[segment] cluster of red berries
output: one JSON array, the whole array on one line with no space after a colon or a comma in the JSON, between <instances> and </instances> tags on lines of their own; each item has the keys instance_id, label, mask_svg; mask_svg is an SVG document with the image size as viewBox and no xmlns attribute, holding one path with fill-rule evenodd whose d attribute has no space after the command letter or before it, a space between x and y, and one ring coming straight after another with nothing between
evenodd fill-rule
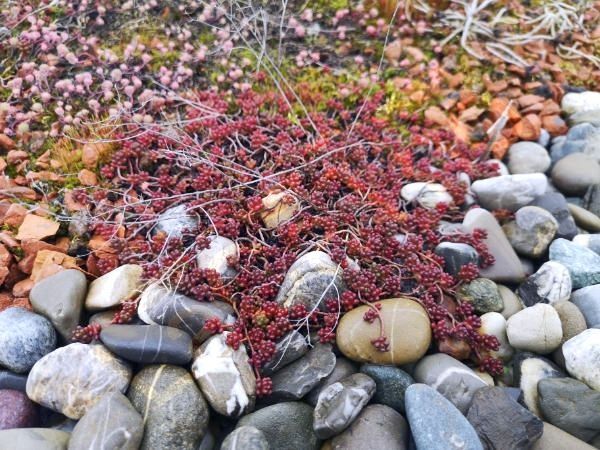
<instances>
[{"instance_id":1,"label":"cluster of red berries","mask_svg":"<svg viewBox=\"0 0 600 450\"><path fill-rule=\"evenodd\" d=\"M72 342L76 342L88 344L94 341L99 340L100 333L102 328L100 324L96 323L97 324L90 324L84 327L78 326L73 332L71 338Z\"/></svg>"},{"instance_id":2,"label":"cluster of red berries","mask_svg":"<svg viewBox=\"0 0 600 450\"><path fill-rule=\"evenodd\" d=\"M158 128L141 130L132 126L120 136L123 143L103 175L122 189L122 198L111 201L112 191L101 202L119 202L118 213L132 221L125 224L124 248L118 252L121 261L143 264L146 278L168 277L180 292L202 301L224 300L231 303L239 316L231 327L209 320L205 328L212 333L227 331L227 343L236 349L243 344L260 379L260 369L273 353L275 343L293 328L316 331L322 341L333 341L340 315L361 304L374 304L385 298L409 296L420 301L430 315L435 338L446 343L451 338L466 349L461 359L472 358L477 365L484 361L495 342L479 337L475 313L463 311L455 299L458 285L477 276L479 266L467 265L455 278L444 271L443 260L432 251L442 241L470 243L479 253L482 267L494 263L484 244L485 233L446 235L439 232L440 221L462 221L464 199L468 186L463 179L474 180L494 175L496 168L480 160L486 153L486 145L458 143L451 133L424 124L417 115L402 115L393 119L378 115L385 100L381 91L362 101L361 88L351 83L346 87L357 96L331 103L324 112L317 98L308 93L304 99L311 116L295 120L288 106L294 102L271 92L259 93L249 90L234 98L217 91L201 91L188 110L184 135L167 140ZM303 253L316 248L326 251L342 270L346 289L337 299L328 299L320 310L310 311L300 304L287 309L274 302L289 266ZM216 234L236 240L240 255L227 263L238 273L228 280L196 267L195 253L210 246L209 236ZM176 204L184 204L199 217L198 229L186 230L179 238L150 233L153 216ZM435 181L444 185L455 201L429 209L403 203L399 192L406 182ZM303 206L291 219L270 230L263 221L263 197L284 189L290 202L298 202ZM388 346L384 334L372 344L384 352ZM400 126L410 131L405 138L397 132ZM268 391L269 382L261 380L261 391ZM107 236L116 230L107 228L98 231Z\"/></svg>"}]
</instances>

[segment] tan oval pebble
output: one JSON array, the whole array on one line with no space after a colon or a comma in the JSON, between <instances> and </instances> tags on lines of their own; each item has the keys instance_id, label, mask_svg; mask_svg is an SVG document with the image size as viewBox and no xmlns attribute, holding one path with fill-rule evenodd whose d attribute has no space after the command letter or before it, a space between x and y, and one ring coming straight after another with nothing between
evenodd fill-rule
<instances>
[{"instance_id":1,"label":"tan oval pebble","mask_svg":"<svg viewBox=\"0 0 600 450\"><path fill-rule=\"evenodd\" d=\"M412 300L404 298L394 298L380 301L381 306L380 315L383 319L385 334L390 347L389 351L381 352L372 345L371 341L379 337L380 331L379 321L375 320L372 324L362 319L370 307L365 305L357 308L345 314L340 321L337 332L337 344L342 353L349 358L356 361L383 364L401 365L417 361L426 353L431 341L431 330L429 318L423 307L418 303Z\"/></svg>"}]
</instances>

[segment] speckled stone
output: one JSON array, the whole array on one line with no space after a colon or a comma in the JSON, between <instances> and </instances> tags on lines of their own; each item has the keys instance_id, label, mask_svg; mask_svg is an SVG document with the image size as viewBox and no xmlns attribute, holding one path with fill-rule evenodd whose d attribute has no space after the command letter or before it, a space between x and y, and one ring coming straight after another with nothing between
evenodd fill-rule
<instances>
[{"instance_id":1,"label":"speckled stone","mask_svg":"<svg viewBox=\"0 0 600 450\"><path fill-rule=\"evenodd\" d=\"M484 278L478 278L468 283L464 284L460 289L458 294L463 300L471 302L475 310L479 314L483 314L489 312L498 312L503 310L504 306L503 301L496 284L491 280Z\"/></svg>"},{"instance_id":2,"label":"speckled stone","mask_svg":"<svg viewBox=\"0 0 600 450\"><path fill-rule=\"evenodd\" d=\"M376 382L376 391L372 402L388 406L401 413L405 413L405 403L404 398L406 389L415 382L414 378L401 369L393 366L387 366L371 364L365 364L360 367L360 371L371 377Z\"/></svg>"},{"instance_id":3,"label":"speckled stone","mask_svg":"<svg viewBox=\"0 0 600 450\"><path fill-rule=\"evenodd\" d=\"M143 269L141 266L133 264L127 264L117 268L98 278L91 283L86 297L85 304L87 309L93 311L112 308L133 297L138 293L142 285L142 277Z\"/></svg>"},{"instance_id":4,"label":"speckled stone","mask_svg":"<svg viewBox=\"0 0 600 450\"><path fill-rule=\"evenodd\" d=\"M144 436L139 450L173 449L182 450L196 450L206 432L209 416L209 408L201 393L189 372L181 367L168 365L151 365L143 368L133 379L127 396L134 407L144 419Z\"/></svg>"},{"instance_id":5,"label":"speckled stone","mask_svg":"<svg viewBox=\"0 0 600 450\"><path fill-rule=\"evenodd\" d=\"M551 260L559 262L565 266L569 271L571 278L573 288L576 289L591 285L600 283L600 255L585 247L580 246L564 239L556 239L550 246L550 250L549 255Z\"/></svg>"},{"instance_id":6,"label":"speckled stone","mask_svg":"<svg viewBox=\"0 0 600 450\"><path fill-rule=\"evenodd\" d=\"M125 396L118 392L106 395L83 416L74 427L69 444L69 450L103 450L108 449L131 450L137 450L142 440L144 429L143 419Z\"/></svg>"},{"instance_id":7,"label":"speckled stone","mask_svg":"<svg viewBox=\"0 0 600 450\"><path fill-rule=\"evenodd\" d=\"M471 403L474 393L479 389L486 386L486 383L466 365L446 354L442 353L436 353L425 357L416 365L413 376L416 382L425 384L433 387L461 412L466 413Z\"/></svg>"},{"instance_id":8,"label":"speckled stone","mask_svg":"<svg viewBox=\"0 0 600 450\"><path fill-rule=\"evenodd\" d=\"M56 346L57 337L53 326L46 318L21 308L12 307L0 312L0 365L16 373L26 373L41 358L52 351Z\"/></svg>"},{"instance_id":9,"label":"speckled stone","mask_svg":"<svg viewBox=\"0 0 600 450\"><path fill-rule=\"evenodd\" d=\"M533 200L529 205L538 206L550 212L558 222L558 229L555 236L561 238L572 239L577 233L577 227L568 207L567 201L563 195L557 192L547 192Z\"/></svg>"},{"instance_id":10,"label":"speckled stone","mask_svg":"<svg viewBox=\"0 0 600 450\"><path fill-rule=\"evenodd\" d=\"M61 271L54 275L48 277L35 284L29 296L34 311L44 316L50 320L63 339L67 341L71 338L72 333L79 323L81 313L87 290L87 281L85 276L80 270L71 269Z\"/></svg>"},{"instance_id":11,"label":"speckled stone","mask_svg":"<svg viewBox=\"0 0 600 450\"><path fill-rule=\"evenodd\" d=\"M294 262L287 272L276 297L276 301L286 307L290 307L296 304L305 304L309 310L320 304L325 298L334 297L340 294L346 289L342 278L343 270L333 261L329 255L321 251L312 251L303 255Z\"/></svg>"},{"instance_id":12,"label":"speckled stone","mask_svg":"<svg viewBox=\"0 0 600 450\"><path fill-rule=\"evenodd\" d=\"M417 449L438 450L483 450L483 447L475 430L463 415L443 396L434 389L426 385L417 383L410 386L406 392L406 405L407 417Z\"/></svg>"},{"instance_id":13,"label":"speckled stone","mask_svg":"<svg viewBox=\"0 0 600 450\"><path fill-rule=\"evenodd\" d=\"M74 343L60 348L45 356L36 363L29 374L26 389L28 397L34 401L74 419L79 419L107 393L116 392L125 392L131 377L131 369L128 364L116 357L102 345L90 345Z\"/></svg>"},{"instance_id":14,"label":"speckled stone","mask_svg":"<svg viewBox=\"0 0 600 450\"><path fill-rule=\"evenodd\" d=\"M68 432L45 428L18 428L14 429L4 430L0 431L0 450L67 450L67 446L71 435Z\"/></svg>"},{"instance_id":15,"label":"speckled stone","mask_svg":"<svg viewBox=\"0 0 600 450\"><path fill-rule=\"evenodd\" d=\"M273 450L319 450L319 440L313 430L313 408L302 402L283 402L260 409L241 418L236 427L251 426L256 428L263 432L269 444L269 448Z\"/></svg>"},{"instance_id":16,"label":"speckled stone","mask_svg":"<svg viewBox=\"0 0 600 450\"><path fill-rule=\"evenodd\" d=\"M313 415L314 419L313 423L313 427L317 436L322 439L326 439L338 434L348 427L364 407L369 401L375 392L376 384L368 375L357 373L331 385L321 392Z\"/></svg>"},{"instance_id":17,"label":"speckled stone","mask_svg":"<svg viewBox=\"0 0 600 450\"><path fill-rule=\"evenodd\" d=\"M340 320L336 334L337 344L341 352L350 359L360 362L368 363L402 365L417 361L425 354L431 341L431 330L428 315L421 305L412 300L403 298L396 298L377 301L381 305L380 316L383 321L390 347L390 351L382 352L374 348L371 341L379 336L379 327L364 321L363 316L369 307L365 305L356 308L346 313Z\"/></svg>"},{"instance_id":18,"label":"speckled stone","mask_svg":"<svg viewBox=\"0 0 600 450\"><path fill-rule=\"evenodd\" d=\"M263 432L254 427L248 426L243 426L232 431L226 438L220 448L220 450L270 450L269 444Z\"/></svg>"},{"instance_id":19,"label":"speckled stone","mask_svg":"<svg viewBox=\"0 0 600 450\"><path fill-rule=\"evenodd\" d=\"M503 230L514 249L520 254L527 257L538 258L544 254L552 241L557 231L559 226L557 221L551 213L537 206L524 206L515 213L515 219L503 226Z\"/></svg>"},{"instance_id":20,"label":"speckled stone","mask_svg":"<svg viewBox=\"0 0 600 450\"><path fill-rule=\"evenodd\" d=\"M0 430L15 428L24 428L35 427L38 423L38 414L37 407L22 391L4 389L0 391Z\"/></svg>"},{"instance_id":21,"label":"speckled stone","mask_svg":"<svg viewBox=\"0 0 600 450\"><path fill-rule=\"evenodd\" d=\"M206 399L215 411L226 416L236 417L253 410L256 394L256 381L245 347L241 346L236 350L226 344L226 337L228 333L222 333L214 336L208 340L197 350L192 367L192 373Z\"/></svg>"},{"instance_id":22,"label":"speckled stone","mask_svg":"<svg viewBox=\"0 0 600 450\"><path fill-rule=\"evenodd\" d=\"M129 361L145 364L160 363L180 365L186 364L192 359L192 338L186 333L176 328L156 325L111 325L102 329L100 339L107 348L117 355Z\"/></svg>"},{"instance_id":23,"label":"speckled stone","mask_svg":"<svg viewBox=\"0 0 600 450\"><path fill-rule=\"evenodd\" d=\"M140 297L138 308L138 314L141 320L148 324L169 326L183 330L199 342L206 340L211 334L202 328L208 319L217 318L226 325L235 322L235 314L230 304L217 300L210 302L200 302L176 292L167 289L157 284L152 284L145 289Z\"/></svg>"},{"instance_id":24,"label":"speckled stone","mask_svg":"<svg viewBox=\"0 0 600 450\"><path fill-rule=\"evenodd\" d=\"M330 345L326 344L318 344L302 357L276 373L272 378L273 385L271 397L271 401L275 401L298 400L302 398L322 380L330 374L335 369L336 358Z\"/></svg>"}]
</instances>

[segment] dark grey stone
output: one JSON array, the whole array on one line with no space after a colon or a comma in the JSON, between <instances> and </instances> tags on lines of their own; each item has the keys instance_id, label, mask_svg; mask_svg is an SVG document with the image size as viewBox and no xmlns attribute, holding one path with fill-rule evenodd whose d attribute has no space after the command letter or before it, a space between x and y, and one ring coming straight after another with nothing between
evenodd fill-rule
<instances>
[{"instance_id":1,"label":"dark grey stone","mask_svg":"<svg viewBox=\"0 0 600 450\"><path fill-rule=\"evenodd\" d=\"M569 271L571 278L573 288L576 289L600 283L600 255L585 247L573 243L564 239L556 239L550 246L549 256L551 260L557 261L564 265Z\"/></svg>"},{"instance_id":2,"label":"dark grey stone","mask_svg":"<svg viewBox=\"0 0 600 450\"><path fill-rule=\"evenodd\" d=\"M591 441L600 437L600 392L596 391L579 381L571 378L553 378L549 379L543 379L538 383L539 405L544 417L548 422L573 435L587 442Z\"/></svg>"},{"instance_id":3,"label":"dark grey stone","mask_svg":"<svg viewBox=\"0 0 600 450\"><path fill-rule=\"evenodd\" d=\"M417 383L422 383L432 386L453 404L457 408L463 413L467 412L472 400L474 393L479 389L488 385L466 365L446 354L441 353L425 356L417 365L413 376Z\"/></svg>"},{"instance_id":4,"label":"dark grey stone","mask_svg":"<svg viewBox=\"0 0 600 450\"><path fill-rule=\"evenodd\" d=\"M336 358L335 366L332 372L324 378L304 397L304 401L313 406L314 407L317 403L319 394L327 387L336 382L341 380L358 371L356 364L352 361L344 357L340 356Z\"/></svg>"},{"instance_id":5,"label":"dark grey stone","mask_svg":"<svg viewBox=\"0 0 600 450\"><path fill-rule=\"evenodd\" d=\"M23 375L14 373L9 371L0 370L0 389L8 389L22 391L24 392L27 380L27 375Z\"/></svg>"},{"instance_id":6,"label":"dark grey stone","mask_svg":"<svg viewBox=\"0 0 600 450\"><path fill-rule=\"evenodd\" d=\"M269 450L269 444L263 432L256 428L251 426L242 426L232 431L226 438L221 445L220 450Z\"/></svg>"},{"instance_id":7,"label":"dark grey stone","mask_svg":"<svg viewBox=\"0 0 600 450\"><path fill-rule=\"evenodd\" d=\"M314 412L314 418L313 427L317 436L322 439L326 439L338 434L348 427L364 407L369 401L375 392L376 385L372 378L362 373L357 373L331 385L321 392L316 406Z\"/></svg>"},{"instance_id":8,"label":"dark grey stone","mask_svg":"<svg viewBox=\"0 0 600 450\"><path fill-rule=\"evenodd\" d=\"M458 275L461 268L465 265L471 263L477 265L479 256L476 250L471 245L461 243L442 242L435 249L436 254L443 257L445 263L444 267L446 272L454 276Z\"/></svg>"},{"instance_id":9,"label":"dark grey stone","mask_svg":"<svg viewBox=\"0 0 600 450\"><path fill-rule=\"evenodd\" d=\"M157 285L151 285L142 293L138 311L139 316L146 324L163 325L173 327L185 331L197 341L202 342L210 337L210 333L203 329L205 323L208 319L217 318L222 322L227 324L235 322L235 315L232 306L222 301L202 302L195 300L178 293Z\"/></svg>"},{"instance_id":10,"label":"dark grey stone","mask_svg":"<svg viewBox=\"0 0 600 450\"><path fill-rule=\"evenodd\" d=\"M578 232L575 222L569 211L567 202L564 196L557 192L548 192L536 198L528 205L541 207L551 213L558 222L559 227L556 233L556 237L568 239L572 239Z\"/></svg>"},{"instance_id":11,"label":"dark grey stone","mask_svg":"<svg viewBox=\"0 0 600 450\"><path fill-rule=\"evenodd\" d=\"M580 310L584 317L588 328L600 328L600 284L595 284L575 291L572 293L571 300Z\"/></svg>"},{"instance_id":12,"label":"dark grey stone","mask_svg":"<svg viewBox=\"0 0 600 450\"><path fill-rule=\"evenodd\" d=\"M543 422L533 414L510 397L501 387L484 387L475 393L472 404L467 414L467 418L478 434L482 443L487 450L502 450L506 449L517 450L528 450L543 434Z\"/></svg>"},{"instance_id":13,"label":"dark grey stone","mask_svg":"<svg viewBox=\"0 0 600 450\"><path fill-rule=\"evenodd\" d=\"M245 416L240 419L236 427L251 426L256 428L263 432L272 450L317 450L320 446L319 440L313 430L313 408L302 402L283 402L268 406Z\"/></svg>"},{"instance_id":14,"label":"dark grey stone","mask_svg":"<svg viewBox=\"0 0 600 450\"><path fill-rule=\"evenodd\" d=\"M264 365L262 369L262 373L269 376L301 357L308 352L309 348L306 338L302 334L295 330L293 330L285 335L281 340L277 342L274 354L271 360Z\"/></svg>"},{"instance_id":15,"label":"dark grey stone","mask_svg":"<svg viewBox=\"0 0 600 450\"><path fill-rule=\"evenodd\" d=\"M279 371L272 377L273 385L273 389L268 401L273 401L296 400L300 399L316 386L320 381L331 373L335 366L336 358L329 345L318 344L304 356Z\"/></svg>"},{"instance_id":16,"label":"dark grey stone","mask_svg":"<svg viewBox=\"0 0 600 450\"><path fill-rule=\"evenodd\" d=\"M483 450L483 447L475 430L458 409L436 390L426 385L417 383L409 386L406 392L406 414L417 449L428 450Z\"/></svg>"},{"instance_id":17,"label":"dark grey stone","mask_svg":"<svg viewBox=\"0 0 600 450\"><path fill-rule=\"evenodd\" d=\"M55 349L57 337L54 327L46 318L21 308L12 307L0 312L0 365L16 373L24 373L30 370L38 360Z\"/></svg>"},{"instance_id":18,"label":"dark grey stone","mask_svg":"<svg viewBox=\"0 0 600 450\"><path fill-rule=\"evenodd\" d=\"M347 429L329 441L329 448L332 450L363 450L367 449L396 450L407 450L410 433L406 421L403 416L388 406L377 404L371 404L364 408L358 416Z\"/></svg>"},{"instance_id":19,"label":"dark grey stone","mask_svg":"<svg viewBox=\"0 0 600 450\"><path fill-rule=\"evenodd\" d=\"M67 450L67 446L69 441L70 435L68 432L45 428L16 428L18 429L0 430L0 450Z\"/></svg>"},{"instance_id":20,"label":"dark grey stone","mask_svg":"<svg viewBox=\"0 0 600 450\"><path fill-rule=\"evenodd\" d=\"M69 444L69 450L103 450L108 449L131 450L138 450L143 436L144 426L142 418L125 396L117 392L106 395L95 405L78 421L73 430Z\"/></svg>"},{"instance_id":21,"label":"dark grey stone","mask_svg":"<svg viewBox=\"0 0 600 450\"><path fill-rule=\"evenodd\" d=\"M147 364L158 363L180 365L188 364L192 357L192 338L185 332L176 328L156 325L111 325L101 330L100 339L109 350L125 359L138 363Z\"/></svg>"},{"instance_id":22,"label":"dark grey stone","mask_svg":"<svg viewBox=\"0 0 600 450\"><path fill-rule=\"evenodd\" d=\"M407 373L401 369L393 366L386 366L370 364L365 364L360 367L360 371L370 376L376 382L376 392L373 398L373 402L389 406L399 412L404 413L405 401L404 402L405 391L410 385L415 383L415 380Z\"/></svg>"},{"instance_id":23,"label":"dark grey stone","mask_svg":"<svg viewBox=\"0 0 600 450\"><path fill-rule=\"evenodd\" d=\"M190 450L196 450L207 428L209 416L209 408L194 380L187 370L177 366L167 365L151 365L144 368L133 379L127 395L135 409L144 417L145 429L143 440L140 449L145 450L167 449Z\"/></svg>"}]
</instances>

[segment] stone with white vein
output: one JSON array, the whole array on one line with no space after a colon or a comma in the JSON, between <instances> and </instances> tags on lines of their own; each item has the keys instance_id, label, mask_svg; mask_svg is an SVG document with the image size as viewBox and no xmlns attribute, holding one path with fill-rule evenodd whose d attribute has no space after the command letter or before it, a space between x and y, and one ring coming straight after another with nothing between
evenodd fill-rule
<instances>
[{"instance_id":1,"label":"stone with white vein","mask_svg":"<svg viewBox=\"0 0 600 450\"><path fill-rule=\"evenodd\" d=\"M537 303L548 303L553 304L562 301L568 300L571 294L572 286L570 274L567 268L561 263L554 261L548 261L541 266L537 272L528 277L526 281L519 286L518 291L519 296L526 306L532 306Z\"/></svg>"},{"instance_id":2,"label":"stone with white vein","mask_svg":"<svg viewBox=\"0 0 600 450\"><path fill-rule=\"evenodd\" d=\"M314 418L313 427L317 436L323 440L338 434L348 427L366 405L374 394L376 387L375 381L367 375L361 373L357 373L331 385L320 393L317 404L314 411Z\"/></svg>"},{"instance_id":3,"label":"stone with white vein","mask_svg":"<svg viewBox=\"0 0 600 450\"><path fill-rule=\"evenodd\" d=\"M236 350L226 344L227 332L212 337L203 344L197 351L192 367L192 373L205 397L214 410L223 415L231 417L236 417L253 410L256 395L256 381L245 347L242 345Z\"/></svg>"}]
</instances>

